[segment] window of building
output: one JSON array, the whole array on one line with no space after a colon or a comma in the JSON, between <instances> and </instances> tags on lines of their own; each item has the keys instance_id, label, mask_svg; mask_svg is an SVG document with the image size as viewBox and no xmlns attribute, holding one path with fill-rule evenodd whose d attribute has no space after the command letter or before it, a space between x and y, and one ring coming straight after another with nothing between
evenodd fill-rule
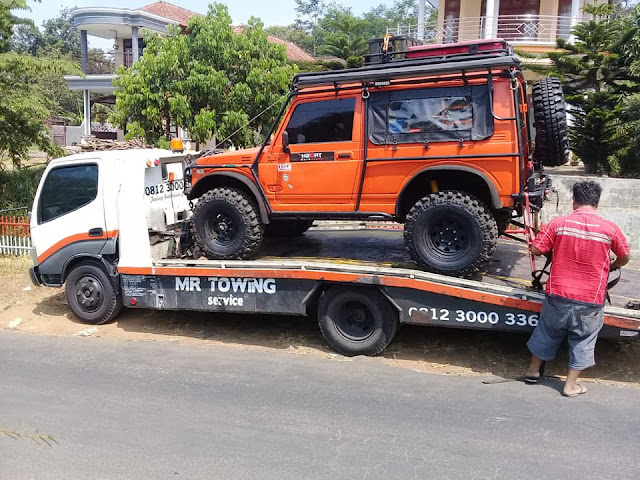
<instances>
[{"instance_id":1,"label":"window of building","mask_svg":"<svg viewBox=\"0 0 640 480\"><path fill-rule=\"evenodd\" d=\"M123 65L128 69L133 63L133 54L132 39L123 39ZM138 54L139 58L142 57L144 48L146 47L146 43L143 38L139 38L138 43Z\"/></svg>"},{"instance_id":2,"label":"window of building","mask_svg":"<svg viewBox=\"0 0 640 480\"><path fill-rule=\"evenodd\" d=\"M43 223L66 214L92 202L97 197L98 183L98 165L90 164L55 168L48 173L40 194L38 214L39 223Z\"/></svg>"},{"instance_id":3,"label":"window of building","mask_svg":"<svg viewBox=\"0 0 640 480\"><path fill-rule=\"evenodd\" d=\"M557 31L556 33L557 37L567 40L570 36L571 24L572 19L571 16L572 4L572 0L559 0L558 5L558 14Z\"/></svg>"},{"instance_id":4,"label":"window of building","mask_svg":"<svg viewBox=\"0 0 640 480\"><path fill-rule=\"evenodd\" d=\"M345 98L332 100L303 103L296 106L286 129L288 133L290 144L300 144L329 142L352 141L355 104L355 98Z\"/></svg>"},{"instance_id":5,"label":"window of building","mask_svg":"<svg viewBox=\"0 0 640 480\"><path fill-rule=\"evenodd\" d=\"M461 0L445 0L444 7L443 42L444 43L452 43L458 40L460 21L460 12Z\"/></svg>"}]
</instances>

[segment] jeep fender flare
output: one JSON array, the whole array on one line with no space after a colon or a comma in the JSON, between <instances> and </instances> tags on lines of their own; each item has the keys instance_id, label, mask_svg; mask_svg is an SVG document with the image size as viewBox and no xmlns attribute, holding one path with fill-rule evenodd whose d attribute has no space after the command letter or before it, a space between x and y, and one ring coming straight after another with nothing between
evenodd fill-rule
<instances>
[{"instance_id":1,"label":"jeep fender flare","mask_svg":"<svg viewBox=\"0 0 640 480\"><path fill-rule=\"evenodd\" d=\"M213 172L200 178L197 183L191 191L187 199L192 200L199 197L207 191L201 191L197 188L200 183L205 184L214 177L224 177L233 179L243 183L254 197L258 205L262 223L266 224L270 223L268 203L256 185L245 175L235 172Z\"/></svg>"},{"instance_id":2,"label":"jeep fender flare","mask_svg":"<svg viewBox=\"0 0 640 480\"><path fill-rule=\"evenodd\" d=\"M407 189L413 182L416 178L425 173L433 171L460 171L472 174L482 179L486 185L489 191L492 205L490 207L493 209L499 209L503 207L499 194L495 186L487 174L474 168L460 165L437 165L422 169L413 175L403 186L397 198L395 213L398 218L401 214L401 204Z\"/></svg>"}]
</instances>

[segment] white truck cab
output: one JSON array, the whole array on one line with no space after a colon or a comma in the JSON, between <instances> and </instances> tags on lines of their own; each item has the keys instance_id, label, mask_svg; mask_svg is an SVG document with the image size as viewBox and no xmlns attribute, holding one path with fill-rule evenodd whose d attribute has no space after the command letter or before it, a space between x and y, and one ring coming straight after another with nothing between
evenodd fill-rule
<instances>
[{"instance_id":1,"label":"white truck cab","mask_svg":"<svg viewBox=\"0 0 640 480\"><path fill-rule=\"evenodd\" d=\"M30 272L35 283L58 287L63 284L72 266L89 258L101 263L111 271L119 254L118 241L133 227L141 239L132 244L133 254L151 261L148 252L148 232L163 233L181 223L190 213L189 203L183 193L183 162L186 156L159 149L132 149L127 150L87 152L57 159L50 162L45 171L35 196L31 217L31 230L34 266ZM146 225L141 224L139 218L146 218ZM142 251L136 247L138 243L142 244Z\"/></svg>"}]
</instances>

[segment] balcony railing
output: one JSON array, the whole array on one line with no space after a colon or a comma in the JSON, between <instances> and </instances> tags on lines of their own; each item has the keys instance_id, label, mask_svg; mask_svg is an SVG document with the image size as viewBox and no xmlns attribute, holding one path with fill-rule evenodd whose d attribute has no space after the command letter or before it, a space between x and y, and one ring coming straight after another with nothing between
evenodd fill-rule
<instances>
[{"instance_id":1,"label":"balcony railing","mask_svg":"<svg viewBox=\"0 0 640 480\"><path fill-rule=\"evenodd\" d=\"M503 15L495 19L484 17L470 17L451 19L446 19L442 22L426 22L424 30L424 41L428 43L451 43L461 41L469 41L484 38L501 38L513 43L549 45L555 45L556 38L569 38L572 25L572 17L566 16L532 15ZM393 28L388 28L388 32L394 35L405 35L417 38L418 32L417 25L399 25ZM487 28L492 28L491 34L487 35ZM582 17L577 21L583 21Z\"/></svg>"}]
</instances>

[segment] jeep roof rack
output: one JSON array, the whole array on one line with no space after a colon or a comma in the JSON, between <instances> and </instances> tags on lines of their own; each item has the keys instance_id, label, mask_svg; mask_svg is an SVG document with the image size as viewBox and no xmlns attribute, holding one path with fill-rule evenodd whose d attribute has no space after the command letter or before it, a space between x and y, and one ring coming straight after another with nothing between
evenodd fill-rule
<instances>
[{"instance_id":1,"label":"jeep roof rack","mask_svg":"<svg viewBox=\"0 0 640 480\"><path fill-rule=\"evenodd\" d=\"M329 85L337 86L341 84L362 82L363 83L386 81L403 78L460 72L465 74L471 72L488 71L494 69L520 68L520 61L515 55L506 55L504 50L473 54L456 54L448 56L441 56L405 59L384 63L371 64L358 68L297 74L293 80L293 89L296 90L302 87Z\"/></svg>"},{"instance_id":2,"label":"jeep roof rack","mask_svg":"<svg viewBox=\"0 0 640 480\"><path fill-rule=\"evenodd\" d=\"M408 59L425 58L427 57L442 61L446 61L451 58L460 56L500 54L511 57L514 53L513 47L502 39L486 39L444 44L421 44L403 36L392 37L388 35L380 39L376 39L369 42L370 53L364 56L366 65L377 63L399 62Z\"/></svg>"}]
</instances>

